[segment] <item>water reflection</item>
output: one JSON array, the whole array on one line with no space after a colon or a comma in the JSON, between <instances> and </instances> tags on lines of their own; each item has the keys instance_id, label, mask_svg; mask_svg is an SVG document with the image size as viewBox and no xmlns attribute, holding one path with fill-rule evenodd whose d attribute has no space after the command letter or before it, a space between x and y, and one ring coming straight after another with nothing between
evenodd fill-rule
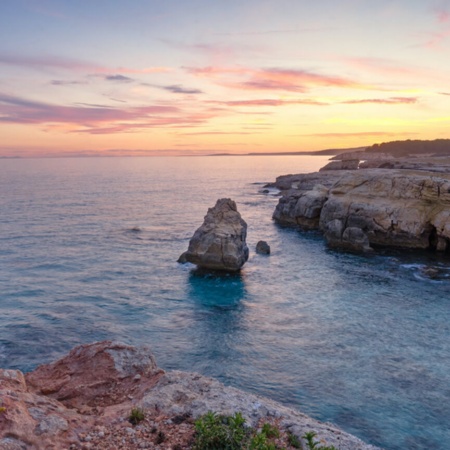
<instances>
[{"instance_id":1,"label":"water reflection","mask_svg":"<svg viewBox=\"0 0 450 450\"><path fill-rule=\"evenodd\" d=\"M220 272L213 272L198 268L190 272L189 279L189 296L199 304L206 308L229 309L234 309L239 306L240 302L246 295L246 290L244 276L241 272L231 274Z\"/></svg>"},{"instance_id":2,"label":"water reflection","mask_svg":"<svg viewBox=\"0 0 450 450\"><path fill-rule=\"evenodd\" d=\"M241 347L242 343L246 308L243 300L248 296L243 274L228 274L207 272L198 269L191 272L188 279L188 297L193 303L193 309L196 331L194 335L193 349L196 361L200 361L201 367L197 368L204 374L216 377L225 382L233 378L232 370L236 363L246 356L242 354Z\"/></svg>"}]
</instances>

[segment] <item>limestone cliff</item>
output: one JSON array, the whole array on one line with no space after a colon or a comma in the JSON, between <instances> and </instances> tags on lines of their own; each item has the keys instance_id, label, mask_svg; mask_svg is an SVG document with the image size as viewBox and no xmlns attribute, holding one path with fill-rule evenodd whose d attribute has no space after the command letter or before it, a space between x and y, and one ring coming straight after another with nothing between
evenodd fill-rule
<instances>
[{"instance_id":1,"label":"limestone cliff","mask_svg":"<svg viewBox=\"0 0 450 450\"><path fill-rule=\"evenodd\" d=\"M323 232L328 243L332 246L352 250L368 250L371 245L389 246L403 248L429 249L442 252L450 251L450 174L446 173L439 174L424 171L378 169L367 169L363 170L319 172L315 174L297 175L282 179L282 187L285 191L272 217L279 223L286 225L297 225L306 229L318 229Z\"/></svg>"}]
</instances>

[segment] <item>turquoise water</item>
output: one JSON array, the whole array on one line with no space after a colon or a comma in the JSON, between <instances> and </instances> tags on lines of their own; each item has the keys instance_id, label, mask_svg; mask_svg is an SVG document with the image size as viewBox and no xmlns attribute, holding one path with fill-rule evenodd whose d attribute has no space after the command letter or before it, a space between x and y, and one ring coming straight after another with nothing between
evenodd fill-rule
<instances>
[{"instance_id":1,"label":"turquoise water","mask_svg":"<svg viewBox=\"0 0 450 450\"><path fill-rule=\"evenodd\" d=\"M274 180L277 175L313 171L326 163L324 157L268 157L115 158L0 160L0 367L28 370L59 357L77 344L112 338L132 344L151 343L160 367L193 371L220 378L225 383L282 401L322 420L333 422L368 442L390 449L447 449L450 436L450 260L440 260L431 254L379 252L371 256L351 255L328 250L319 235L279 227L270 219L278 199L274 193L262 194L263 182ZM192 266L175 263L208 209L219 197L232 197L248 226L249 260L239 275L222 276L200 273ZM267 240L273 249L270 257L255 254L254 248L259 239ZM439 279L429 279L421 273L425 266L439 267Z\"/></svg>"}]
</instances>

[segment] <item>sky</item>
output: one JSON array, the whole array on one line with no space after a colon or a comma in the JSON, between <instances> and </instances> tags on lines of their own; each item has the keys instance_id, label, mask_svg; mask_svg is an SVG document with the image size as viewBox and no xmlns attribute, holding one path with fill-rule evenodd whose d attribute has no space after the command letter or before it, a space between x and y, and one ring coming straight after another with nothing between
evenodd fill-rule
<instances>
[{"instance_id":1,"label":"sky","mask_svg":"<svg viewBox=\"0 0 450 450\"><path fill-rule=\"evenodd\" d=\"M0 156L163 155L190 155L228 153L292 152L365 146L393 140L450 138L450 0L226 0L0 0Z\"/></svg>"}]
</instances>

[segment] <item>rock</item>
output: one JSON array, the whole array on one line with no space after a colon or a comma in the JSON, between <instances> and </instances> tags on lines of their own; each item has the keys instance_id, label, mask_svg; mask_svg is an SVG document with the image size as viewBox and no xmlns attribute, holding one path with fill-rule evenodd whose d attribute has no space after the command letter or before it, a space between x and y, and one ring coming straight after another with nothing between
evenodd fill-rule
<instances>
[{"instance_id":1,"label":"rock","mask_svg":"<svg viewBox=\"0 0 450 450\"><path fill-rule=\"evenodd\" d=\"M317 229L319 225L320 218L320 214L324 204L328 198L328 188L320 184L316 184L309 190L292 190L287 194L281 197L273 215L274 220L285 225L297 225L304 229L308 230Z\"/></svg>"},{"instance_id":2,"label":"rock","mask_svg":"<svg viewBox=\"0 0 450 450\"><path fill-rule=\"evenodd\" d=\"M41 366L26 376L27 385L30 390L60 401L66 406L72 408L81 408L87 406L97 405L105 406L123 401L123 392L130 390L135 383L135 376L152 377L158 373L156 363L148 347L144 346L136 348L117 342L106 341L99 343L78 346L65 357L53 363Z\"/></svg>"},{"instance_id":3,"label":"rock","mask_svg":"<svg viewBox=\"0 0 450 450\"><path fill-rule=\"evenodd\" d=\"M339 445L340 450L377 450L355 437L328 423L322 423L294 410L268 399L241 391L201 375L175 371L166 373L158 368L148 346L134 347L112 341L105 341L74 348L68 355L53 363L41 366L25 376L20 371L0 369L0 448L7 450L30 450L98 448L148 448L141 444L148 442L156 429L162 432L163 425L170 428L170 435L175 442L181 434L185 433L184 448L194 433L192 422L186 425L185 420L198 417L211 410L223 415L241 411L252 426L260 419L279 418L282 425L300 435L307 431L316 431L321 440L331 445ZM133 429L126 419L134 407L143 408L147 420ZM167 448L176 447L167 439ZM134 398L131 402L128 397L132 392Z\"/></svg>"},{"instance_id":4,"label":"rock","mask_svg":"<svg viewBox=\"0 0 450 450\"><path fill-rule=\"evenodd\" d=\"M218 200L215 206L209 209L201 227L197 229L190 241L187 252L183 253L178 260L180 262L191 262L202 268L216 270L235 272L240 270L244 263L248 260L249 252L246 242L247 225L237 210L235 202L230 199L224 198Z\"/></svg>"},{"instance_id":5,"label":"rock","mask_svg":"<svg viewBox=\"0 0 450 450\"><path fill-rule=\"evenodd\" d=\"M294 176L296 180L280 199L273 215L274 220L283 225L299 225L303 228L321 230L330 246L356 251L366 251L373 245L404 248L429 249L443 253L450 249L450 173L437 174L433 172L406 170L382 169L366 169L355 171L342 171L340 178L332 174L333 185L328 187L329 180L327 171L305 177L305 182L300 175ZM309 186L312 179L316 183L313 187ZM295 184L302 188L295 189Z\"/></svg>"},{"instance_id":6,"label":"rock","mask_svg":"<svg viewBox=\"0 0 450 450\"><path fill-rule=\"evenodd\" d=\"M320 171L335 170L354 170L358 169L359 165L359 159L343 159L345 160L333 161L332 161L325 166L320 169Z\"/></svg>"},{"instance_id":7,"label":"rock","mask_svg":"<svg viewBox=\"0 0 450 450\"><path fill-rule=\"evenodd\" d=\"M196 374L172 371L163 376L153 390L149 391L143 399L142 406L168 412L170 416L177 415L184 415L196 418L210 411L225 415L231 415L240 411L249 425L255 426L260 419L271 417L280 418L280 426L288 428L296 427L296 434L301 436L306 432L313 430L328 445L333 445L341 450L374 449L376 448L366 444L358 439L343 432L333 425L328 423L321 423L299 412L266 398L245 392L232 387L226 386L216 380Z\"/></svg>"},{"instance_id":8,"label":"rock","mask_svg":"<svg viewBox=\"0 0 450 450\"><path fill-rule=\"evenodd\" d=\"M258 241L257 245L256 246L256 253L260 254L264 254L269 255L271 250L269 244L265 241Z\"/></svg>"},{"instance_id":9,"label":"rock","mask_svg":"<svg viewBox=\"0 0 450 450\"><path fill-rule=\"evenodd\" d=\"M337 248L348 251L361 252L372 251L368 237L361 228L355 227L350 227L344 228L342 221L338 219L335 219L327 223L325 231L325 239L330 247Z\"/></svg>"},{"instance_id":10,"label":"rock","mask_svg":"<svg viewBox=\"0 0 450 450\"><path fill-rule=\"evenodd\" d=\"M332 160L337 160L341 161L356 160L360 161L377 160L383 159L384 160L391 159L395 158L393 156L387 153L378 153L380 152L373 153L365 151L357 151L355 152L344 152L329 159Z\"/></svg>"}]
</instances>

